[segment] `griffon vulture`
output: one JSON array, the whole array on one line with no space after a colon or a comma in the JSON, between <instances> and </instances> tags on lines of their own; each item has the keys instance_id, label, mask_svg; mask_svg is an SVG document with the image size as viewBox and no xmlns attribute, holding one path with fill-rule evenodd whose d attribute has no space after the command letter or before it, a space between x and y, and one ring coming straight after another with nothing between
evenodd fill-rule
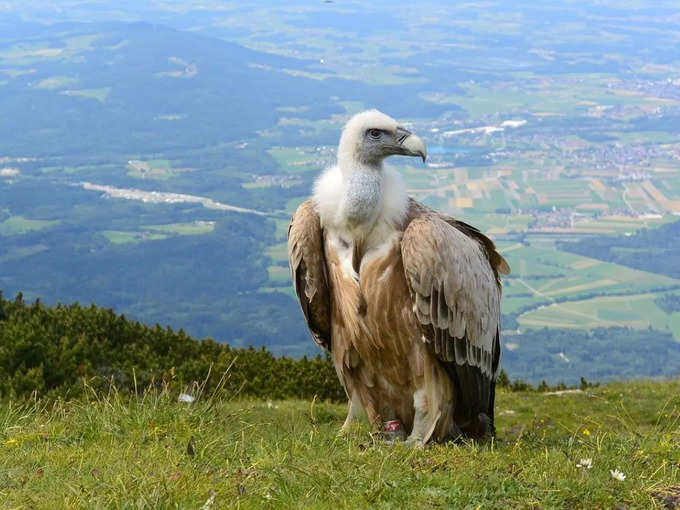
<instances>
[{"instance_id":1,"label":"griffon vulture","mask_svg":"<svg viewBox=\"0 0 680 510\"><path fill-rule=\"evenodd\" d=\"M373 424L399 423L409 444L422 444L431 439L440 441L460 437L482 438L494 434L494 396L500 356L500 308L501 288L499 273L508 274L509 268L491 240L469 225L431 209L409 197L400 175L382 163L390 155L418 156L425 160L427 150L422 140L379 111L371 110L354 115L345 126L338 146L337 164L324 171L315 183L313 197L299 206L289 226L288 249L292 278L306 322L316 343L331 354L337 374L350 399L345 431L362 407Z\"/></svg>"}]
</instances>

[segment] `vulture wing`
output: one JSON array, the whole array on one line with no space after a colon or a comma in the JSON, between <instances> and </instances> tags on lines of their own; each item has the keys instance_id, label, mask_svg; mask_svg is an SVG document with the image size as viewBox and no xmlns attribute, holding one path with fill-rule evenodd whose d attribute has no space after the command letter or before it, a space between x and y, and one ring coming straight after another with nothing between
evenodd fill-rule
<instances>
[{"instance_id":1,"label":"vulture wing","mask_svg":"<svg viewBox=\"0 0 680 510\"><path fill-rule=\"evenodd\" d=\"M403 235L401 249L405 273L414 304L414 311L422 327L423 337L434 355L443 363L453 382L457 398L454 420L464 433L473 437L493 432L493 411L495 392L495 380L499 370L500 352L500 300L501 292L498 272L509 273L509 268L501 255L496 252L493 242L472 227L422 207L421 213L409 223Z\"/></svg>"},{"instance_id":2,"label":"vulture wing","mask_svg":"<svg viewBox=\"0 0 680 510\"><path fill-rule=\"evenodd\" d=\"M301 204L293 215L289 228L288 237L288 254L293 284L300 303L305 320L315 342L325 350L330 350L331 346L330 307L330 300L323 245L323 235L319 217L312 202L308 200Z\"/></svg>"}]
</instances>

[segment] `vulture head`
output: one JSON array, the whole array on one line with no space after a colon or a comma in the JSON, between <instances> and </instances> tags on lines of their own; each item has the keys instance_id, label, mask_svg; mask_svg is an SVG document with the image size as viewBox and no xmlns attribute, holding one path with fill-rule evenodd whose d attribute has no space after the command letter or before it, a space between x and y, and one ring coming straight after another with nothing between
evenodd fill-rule
<instances>
[{"instance_id":1,"label":"vulture head","mask_svg":"<svg viewBox=\"0 0 680 510\"><path fill-rule=\"evenodd\" d=\"M392 118L377 110L368 110L355 115L348 121L343 130L338 149L338 163L342 169L352 170L358 166L381 169L383 160L388 157L394 155L416 156L421 157L424 163L426 156L426 147L420 138L401 126Z\"/></svg>"}]
</instances>

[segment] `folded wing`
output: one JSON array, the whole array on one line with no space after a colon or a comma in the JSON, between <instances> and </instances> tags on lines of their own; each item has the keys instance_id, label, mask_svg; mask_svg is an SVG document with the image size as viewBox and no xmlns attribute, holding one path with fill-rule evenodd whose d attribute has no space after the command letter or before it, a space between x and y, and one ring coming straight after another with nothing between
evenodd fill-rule
<instances>
[{"instance_id":1,"label":"folded wing","mask_svg":"<svg viewBox=\"0 0 680 510\"><path fill-rule=\"evenodd\" d=\"M321 228L319 215L316 211L312 202L308 200L301 204L293 215L289 228L288 237L288 251L289 261L294 288L299 300L305 320L315 342L325 350L330 350L331 346L330 309L330 299L323 247L323 233Z\"/></svg>"},{"instance_id":2,"label":"folded wing","mask_svg":"<svg viewBox=\"0 0 680 510\"><path fill-rule=\"evenodd\" d=\"M500 350L500 291L499 272L507 273L509 269L504 259L496 251L493 242L472 227L431 211L425 211L410 222L404 233L401 245L404 268L414 305L414 311L422 327L423 337L434 355L443 363L456 389L456 409L454 419L463 432L470 436L484 435L493 431L493 410L496 378L499 370Z\"/></svg>"}]
</instances>

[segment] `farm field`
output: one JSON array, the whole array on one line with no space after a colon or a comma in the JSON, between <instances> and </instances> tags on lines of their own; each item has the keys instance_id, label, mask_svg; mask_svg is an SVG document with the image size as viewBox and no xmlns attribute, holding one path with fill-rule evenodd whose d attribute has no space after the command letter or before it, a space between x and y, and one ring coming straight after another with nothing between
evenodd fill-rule
<instances>
[{"instance_id":1,"label":"farm field","mask_svg":"<svg viewBox=\"0 0 680 510\"><path fill-rule=\"evenodd\" d=\"M11 235L20 235L28 232L37 231L53 226L59 223L58 219L53 221L47 220L30 219L22 216L11 216L0 223L0 235L8 236Z\"/></svg>"},{"instance_id":2,"label":"farm field","mask_svg":"<svg viewBox=\"0 0 680 510\"><path fill-rule=\"evenodd\" d=\"M320 508L378 508L451 506L458 508L664 508L670 508L680 500L679 381L621 382L564 393L499 391L497 395L497 438L486 445L468 443L433 445L423 448L407 448L400 444L388 445L364 423L356 426L346 438L335 435L344 419L346 406L314 401L230 400L218 395L207 395L191 404L177 402L177 394L147 392L141 397L92 393L80 400L3 405L0 411L2 442L0 449L0 498L8 508L64 509L88 507L189 508L287 508L305 506Z\"/></svg>"},{"instance_id":3,"label":"farm field","mask_svg":"<svg viewBox=\"0 0 680 510\"><path fill-rule=\"evenodd\" d=\"M594 294L606 294L627 295L633 295L643 291L660 293L680 287L680 280L675 279L565 252L549 246L501 243L500 249L515 272L505 279L503 309L505 313L515 313L521 308L537 301L547 303L557 300L572 300ZM561 309L559 305L556 310Z\"/></svg>"},{"instance_id":4,"label":"farm field","mask_svg":"<svg viewBox=\"0 0 680 510\"><path fill-rule=\"evenodd\" d=\"M640 329L651 328L671 332L676 341L680 342L680 312L666 313L654 302L661 294L648 293L617 296L611 296L599 297L587 300L578 300L542 306L520 315L517 320L521 326L530 327L574 328L578 329L599 327L626 326Z\"/></svg>"}]
</instances>

